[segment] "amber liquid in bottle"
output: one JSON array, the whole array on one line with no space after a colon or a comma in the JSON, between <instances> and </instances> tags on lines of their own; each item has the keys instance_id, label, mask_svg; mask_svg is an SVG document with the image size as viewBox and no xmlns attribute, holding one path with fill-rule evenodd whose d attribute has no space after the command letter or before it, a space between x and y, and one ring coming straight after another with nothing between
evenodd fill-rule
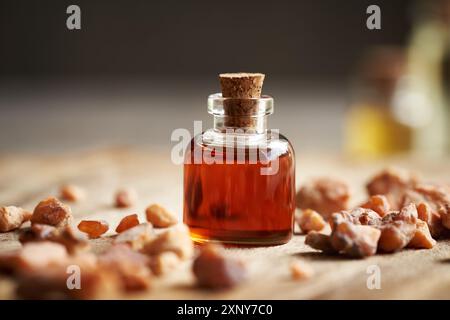
<instances>
[{"instance_id":1,"label":"amber liquid in bottle","mask_svg":"<svg viewBox=\"0 0 450 320\"><path fill-rule=\"evenodd\" d=\"M199 164L194 164L194 148L196 143L205 157L211 156L227 158L227 148L220 152L221 154L210 152L204 154L210 147L199 142L195 137L186 153L184 169L184 222L189 226L192 239L197 242L219 242L227 244L256 245L274 245L288 242L291 237L293 228L293 214L295 210L295 167L293 150L290 144L284 137L280 136L268 151L264 158L259 154L256 161L249 161L249 150L245 149L245 162L237 163L237 147L233 151L234 159L233 163L217 163L209 164L204 161ZM274 166L273 161L278 161L276 174L267 175L261 174L261 169Z\"/></svg>"}]
</instances>

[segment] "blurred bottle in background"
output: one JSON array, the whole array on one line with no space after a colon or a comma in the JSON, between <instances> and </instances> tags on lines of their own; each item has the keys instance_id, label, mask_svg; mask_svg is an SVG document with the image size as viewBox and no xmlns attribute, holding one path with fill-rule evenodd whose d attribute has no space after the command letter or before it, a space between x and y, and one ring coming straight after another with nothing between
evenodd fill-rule
<instances>
[{"instance_id":1,"label":"blurred bottle in background","mask_svg":"<svg viewBox=\"0 0 450 320\"><path fill-rule=\"evenodd\" d=\"M449 111L449 98L450 86L449 82L450 22L450 0L420 1L414 11L414 22L409 44L407 49L387 47L375 47L364 57L354 87L356 92L354 101L347 115L345 127L346 149L352 156L369 157L379 157L402 153L414 153L430 157L440 157L450 150Z\"/></svg>"},{"instance_id":2,"label":"blurred bottle in background","mask_svg":"<svg viewBox=\"0 0 450 320\"><path fill-rule=\"evenodd\" d=\"M346 149L352 156L365 157L376 157L389 155L394 153L407 152L411 150L413 143L414 128L400 118L395 112L395 102L397 89L406 73L406 55L402 49L387 47L378 47L371 50L363 59L354 87L354 102L348 112L345 125Z\"/></svg>"},{"instance_id":3,"label":"blurred bottle in background","mask_svg":"<svg viewBox=\"0 0 450 320\"><path fill-rule=\"evenodd\" d=\"M433 156L441 156L446 153L450 152L450 115L449 111L450 107L449 97L450 89L449 77L450 73L449 65L450 53L450 0L418 1L413 12L414 23L408 50L408 82L398 96L399 112L410 111L405 105L420 105L423 110L418 112L417 127L413 147L416 152Z\"/></svg>"}]
</instances>

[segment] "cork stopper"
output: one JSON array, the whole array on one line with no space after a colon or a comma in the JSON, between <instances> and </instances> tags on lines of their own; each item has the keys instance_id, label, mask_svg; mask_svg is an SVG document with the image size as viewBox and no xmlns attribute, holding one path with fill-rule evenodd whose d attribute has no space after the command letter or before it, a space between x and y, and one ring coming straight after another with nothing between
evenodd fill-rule
<instances>
[{"instance_id":1,"label":"cork stopper","mask_svg":"<svg viewBox=\"0 0 450 320\"><path fill-rule=\"evenodd\" d=\"M265 75L261 73L224 73L219 75L222 92L222 97L227 98L224 102L225 125L229 127L253 127L256 123L257 119L251 116L256 112L258 103L257 99L261 97L262 88Z\"/></svg>"},{"instance_id":2,"label":"cork stopper","mask_svg":"<svg viewBox=\"0 0 450 320\"><path fill-rule=\"evenodd\" d=\"M255 98L260 98L264 79L266 75L259 73L224 73L219 75L222 91L222 96L226 98L238 98L242 99Z\"/></svg>"}]
</instances>

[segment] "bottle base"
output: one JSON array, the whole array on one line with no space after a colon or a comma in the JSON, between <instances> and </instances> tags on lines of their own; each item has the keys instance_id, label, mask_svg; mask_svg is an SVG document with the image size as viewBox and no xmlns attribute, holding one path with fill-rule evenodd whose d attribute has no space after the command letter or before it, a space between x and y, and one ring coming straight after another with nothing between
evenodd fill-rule
<instances>
[{"instance_id":1,"label":"bottle base","mask_svg":"<svg viewBox=\"0 0 450 320\"><path fill-rule=\"evenodd\" d=\"M191 239L196 243L202 244L203 243L216 243L233 246L269 246L280 245L288 243L292 237L292 230L272 231L220 231L191 227L190 232Z\"/></svg>"}]
</instances>

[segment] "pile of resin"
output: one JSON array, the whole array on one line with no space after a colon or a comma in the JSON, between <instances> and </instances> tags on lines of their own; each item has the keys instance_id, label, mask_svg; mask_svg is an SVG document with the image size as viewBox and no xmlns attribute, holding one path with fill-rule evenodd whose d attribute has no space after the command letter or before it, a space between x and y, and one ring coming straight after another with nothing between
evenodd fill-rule
<instances>
[{"instance_id":1,"label":"pile of resin","mask_svg":"<svg viewBox=\"0 0 450 320\"><path fill-rule=\"evenodd\" d=\"M359 258L373 255L379 252L391 253L399 251L405 248L430 249L436 244L436 239L450 236L450 186L423 182L415 176L407 172L399 170L387 169L375 176L367 185L369 199L358 207L348 210L349 190L345 183L328 178L318 179L302 187L297 194L297 205L302 209L302 213L296 219L304 232L308 233L305 240L306 244L325 253L340 254ZM331 233L326 227L328 221L330 225Z\"/></svg>"}]
</instances>

